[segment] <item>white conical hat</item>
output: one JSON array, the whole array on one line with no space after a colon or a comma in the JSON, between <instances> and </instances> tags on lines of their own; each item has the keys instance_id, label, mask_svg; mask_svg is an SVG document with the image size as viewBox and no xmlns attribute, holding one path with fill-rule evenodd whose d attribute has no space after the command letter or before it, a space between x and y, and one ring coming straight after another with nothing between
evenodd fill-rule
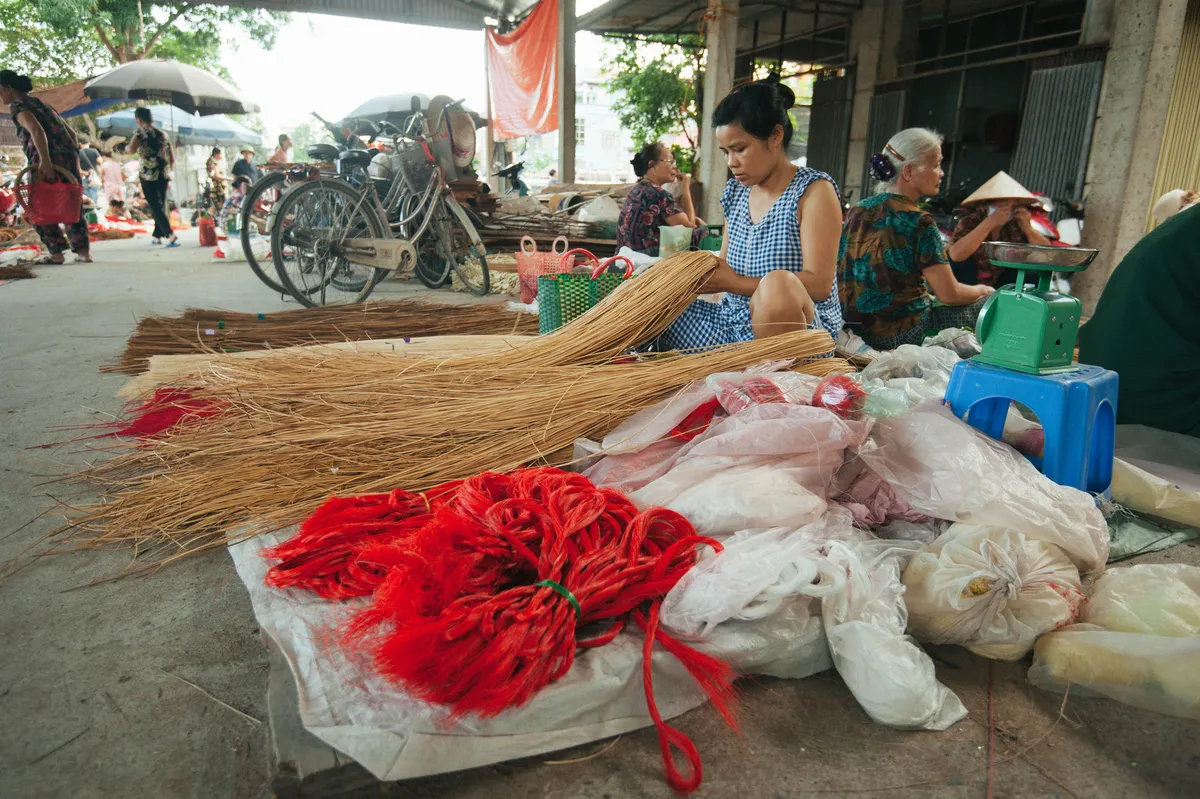
<instances>
[{"instance_id":1,"label":"white conical hat","mask_svg":"<svg viewBox=\"0 0 1200 799\"><path fill-rule=\"evenodd\" d=\"M1004 171L1000 171L964 200L961 205L966 205L977 202L1010 199L1018 199L1039 202L1037 197Z\"/></svg>"}]
</instances>

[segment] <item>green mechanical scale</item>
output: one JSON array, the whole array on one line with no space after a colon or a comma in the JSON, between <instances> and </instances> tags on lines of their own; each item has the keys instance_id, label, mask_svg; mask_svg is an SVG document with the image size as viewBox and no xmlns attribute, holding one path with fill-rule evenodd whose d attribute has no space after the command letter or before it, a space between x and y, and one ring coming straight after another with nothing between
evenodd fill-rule
<instances>
[{"instance_id":1,"label":"green mechanical scale","mask_svg":"<svg viewBox=\"0 0 1200 799\"><path fill-rule=\"evenodd\" d=\"M1051 374L1077 370L1073 359L1082 309L1080 300L1051 289L1054 272L1077 272L1086 269L1099 251L1092 249L995 242L986 242L987 254L993 265L1018 271L1016 283L999 288L988 299L978 317L975 332L983 351L972 360L1029 374ZM1027 272L1036 277L1036 285L1026 283Z\"/></svg>"}]
</instances>

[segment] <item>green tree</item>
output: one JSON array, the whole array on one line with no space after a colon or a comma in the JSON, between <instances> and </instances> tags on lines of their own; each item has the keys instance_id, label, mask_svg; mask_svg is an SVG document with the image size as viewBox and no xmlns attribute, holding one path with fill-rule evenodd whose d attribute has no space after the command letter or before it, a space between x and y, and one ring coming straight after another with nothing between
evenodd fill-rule
<instances>
[{"instance_id":1,"label":"green tree","mask_svg":"<svg viewBox=\"0 0 1200 799\"><path fill-rule=\"evenodd\" d=\"M695 166L701 114L704 53L698 36L669 37L661 36L642 36L634 38L610 38L604 66L612 77L605 86L613 96L613 107L624 129L630 132L637 146L669 136L683 134L688 147L675 147L676 161L682 171L692 172Z\"/></svg>"},{"instance_id":2,"label":"green tree","mask_svg":"<svg viewBox=\"0 0 1200 799\"><path fill-rule=\"evenodd\" d=\"M72 39L57 34L53 28L42 20L33 0L0 0L0 62L5 68L37 77L39 85L56 85L103 71L112 65L108 52L95 36L84 36Z\"/></svg>"},{"instance_id":3,"label":"green tree","mask_svg":"<svg viewBox=\"0 0 1200 799\"><path fill-rule=\"evenodd\" d=\"M0 0L0 54L7 68L18 69L38 78L40 83L56 83L81 78L110 67L150 57L174 59L229 77L220 62L221 43L235 30L234 42L240 37L272 49L279 29L287 22L288 15L266 11L153 0L139 0Z\"/></svg>"}]
</instances>

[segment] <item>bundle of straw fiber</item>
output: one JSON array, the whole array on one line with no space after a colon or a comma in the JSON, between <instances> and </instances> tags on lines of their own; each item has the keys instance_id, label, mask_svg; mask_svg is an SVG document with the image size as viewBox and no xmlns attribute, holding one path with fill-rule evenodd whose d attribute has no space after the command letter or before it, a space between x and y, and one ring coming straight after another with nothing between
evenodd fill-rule
<instances>
[{"instance_id":1,"label":"bundle of straw fiber","mask_svg":"<svg viewBox=\"0 0 1200 799\"><path fill-rule=\"evenodd\" d=\"M26 264L14 264L10 265L0 266L0 280L7 280L30 279L36 278L36 274Z\"/></svg>"},{"instance_id":2,"label":"bundle of straw fiber","mask_svg":"<svg viewBox=\"0 0 1200 799\"><path fill-rule=\"evenodd\" d=\"M115 459L86 470L81 477L104 488L103 503L84 509L70 524L78 547L128 546L145 556L145 567L157 566L244 537L300 521L331 494L347 495L387 491L400 486L412 491L486 471L509 471L529 463L565 464L570 461L569 446L579 437L598 437L643 408L712 373L742 369L764 361L795 360L806 373L821 375L850 370L844 361L821 357L832 351L831 337L821 331L801 331L694 354L665 354L632 364L610 364L631 345L657 336L695 296L716 263L707 254L681 254L623 286L600 305L553 334L500 353L399 361L370 353L346 353L326 359L280 357L238 360L195 376L191 395L221 405L223 413L192 426L180 426L160 440L143 440Z\"/></svg>"},{"instance_id":3,"label":"bundle of straw fiber","mask_svg":"<svg viewBox=\"0 0 1200 799\"><path fill-rule=\"evenodd\" d=\"M208 309L186 309L180 317L149 315L140 319L118 362L102 367L102 371L136 375L146 370L149 356L212 351L243 351L357 340L427 336L486 334L512 334L537 335L538 319L532 315L513 313L496 304L451 305L411 300L403 300L257 314L239 313Z\"/></svg>"}]
</instances>

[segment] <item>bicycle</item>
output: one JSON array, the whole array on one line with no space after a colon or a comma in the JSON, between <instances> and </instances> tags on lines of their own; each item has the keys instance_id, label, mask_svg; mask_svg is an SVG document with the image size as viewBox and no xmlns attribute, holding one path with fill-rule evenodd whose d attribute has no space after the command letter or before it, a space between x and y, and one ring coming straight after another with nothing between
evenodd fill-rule
<instances>
[{"instance_id":1,"label":"bicycle","mask_svg":"<svg viewBox=\"0 0 1200 799\"><path fill-rule=\"evenodd\" d=\"M251 270L268 287L284 296L292 293L278 281L276 270L264 270L253 250L252 233L256 228L260 234L269 234L273 211L284 190L297 183L317 179L324 175L343 174L353 185L361 185L366 181L369 164L372 156L370 151L352 148L352 142L342 140L340 128L313 113L333 135L338 144L317 143L309 146L306 151L313 164L266 164L261 167L264 174L251 185L243 202L239 216L241 245Z\"/></svg>"},{"instance_id":2,"label":"bicycle","mask_svg":"<svg viewBox=\"0 0 1200 799\"><path fill-rule=\"evenodd\" d=\"M341 178L326 177L294 186L284 193L271 228L272 257L281 282L300 302L308 306L364 301L390 271L411 271L430 288L443 286L453 271L475 295L485 295L490 287L485 248L477 231L449 188L443 167L430 144L431 132L440 128L448 111L462 102L448 104L431 130L423 113L415 107L405 132L384 121L380 127L394 131L394 152L375 157L372 165L381 167L360 189Z\"/></svg>"}]
</instances>

